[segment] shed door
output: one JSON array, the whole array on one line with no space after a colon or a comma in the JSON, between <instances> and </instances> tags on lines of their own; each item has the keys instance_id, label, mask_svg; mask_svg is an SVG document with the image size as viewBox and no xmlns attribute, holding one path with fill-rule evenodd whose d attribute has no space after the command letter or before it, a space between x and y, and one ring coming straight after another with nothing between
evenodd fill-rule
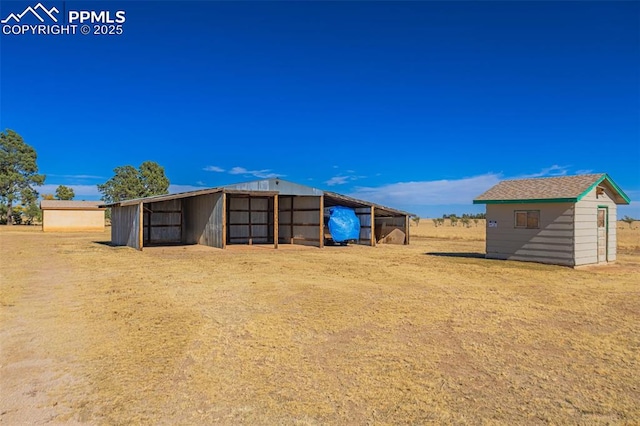
<instances>
[{"instance_id":1,"label":"shed door","mask_svg":"<svg viewBox=\"0 0 640 426\"><path fill-rule=\"evenodd\" d=\"M597 221L598 243L598 262L607 262L607 244L608 240L607 235L607 224L608 220L607 215L607 209L603 208L598 208Z\"/></svg>"}]
</instances>

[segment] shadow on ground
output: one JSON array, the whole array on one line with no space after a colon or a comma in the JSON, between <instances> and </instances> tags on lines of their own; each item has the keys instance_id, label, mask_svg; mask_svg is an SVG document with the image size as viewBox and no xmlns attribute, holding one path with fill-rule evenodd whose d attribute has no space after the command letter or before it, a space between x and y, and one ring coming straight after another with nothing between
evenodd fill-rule
<instances>
[{"instance_id":1,"label":"shadow on ground","mask_svg":"<svg viewBox=\"0 0 640 426\"><path fill-rule=\"evenodd\" d=\"M423 254L430 256L447 257L465 258L469 258L484 259L485 255L484 253L470 252L428 252Z\"/></svg>"}]
</instances>

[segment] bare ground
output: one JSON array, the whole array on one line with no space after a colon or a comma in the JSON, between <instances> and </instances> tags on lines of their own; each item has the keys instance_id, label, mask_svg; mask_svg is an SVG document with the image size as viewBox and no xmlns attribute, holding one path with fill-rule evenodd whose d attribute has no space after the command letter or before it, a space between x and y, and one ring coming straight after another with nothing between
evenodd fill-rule
<instances>
[{"instance_id":1,"label":"bare ground","mask_svg":"<svg viewBox=\"0 0 640 426\"><path fill-rule=\"evenodd\" d=\"M143 252L107 246L108 234L45 234L29 227L0 228L0 343L0 424L204 424L396 424L400 423L507 424L630 424L640 420L640 287L640 252L637 231L619 231L620 256L616 265L581 270L538 264L485 260L482 228L460 229L434 228L427 223L417 228L411 246L293 248L237 247L223 251L200 246L151 248Z\"/></svg>"}]
</instances>

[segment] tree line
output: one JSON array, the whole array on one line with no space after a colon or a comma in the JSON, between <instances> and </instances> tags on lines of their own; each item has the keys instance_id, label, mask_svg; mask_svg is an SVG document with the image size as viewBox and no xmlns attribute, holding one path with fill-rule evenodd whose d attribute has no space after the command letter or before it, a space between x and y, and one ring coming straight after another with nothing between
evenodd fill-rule
<instances>
[{"instance_id":1,"label":"tree line","mask_svg":"<svg viewBox=\"0 0 640 426\"><path fill-rule=\"evenodd\" d=\"M8 129L0 133L0 223L9 225L34 222L42 220L42 213L40 209L38 199L51 200L73 200L75 196L74 190L70 187L60 184L56 189L55 194L39 194L35 188L44 184L47 176L39 173L37 163L37 154L34 148L25 142L21 136L13 130ZM97 185L99 191L102 195L101 200L107 203L113 203L127 199L139 198L155 195L169 194L169 181L162 166L152 161L145 161L138 168L128 165L116 167L114 171L114 176L102 184Z\"/></svg>"}]
</instances>

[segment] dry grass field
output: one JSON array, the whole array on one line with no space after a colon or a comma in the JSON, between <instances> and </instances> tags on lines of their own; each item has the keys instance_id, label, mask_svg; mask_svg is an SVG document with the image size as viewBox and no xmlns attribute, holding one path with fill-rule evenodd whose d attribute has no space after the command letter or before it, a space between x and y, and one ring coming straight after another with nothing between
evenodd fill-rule
<instances>
[{"instance_id":1,"label":"dry grass field","mask_svg":"<svg viewBox=\"0 0 640 426\"><path fill-rule=\"evenodd\" d=\"M222 251L201 246L148 248L142 252L108 246L109 234L44 234L34 227L0 227L0 345L0 424L466 424L638 424L640 414L640 230L619 226L619 259L615 265L583 269L483 259L485 227L435 227L425 220L413 228L411 246L297 248L235 247Z\"/></svg>"}]
</instances>

